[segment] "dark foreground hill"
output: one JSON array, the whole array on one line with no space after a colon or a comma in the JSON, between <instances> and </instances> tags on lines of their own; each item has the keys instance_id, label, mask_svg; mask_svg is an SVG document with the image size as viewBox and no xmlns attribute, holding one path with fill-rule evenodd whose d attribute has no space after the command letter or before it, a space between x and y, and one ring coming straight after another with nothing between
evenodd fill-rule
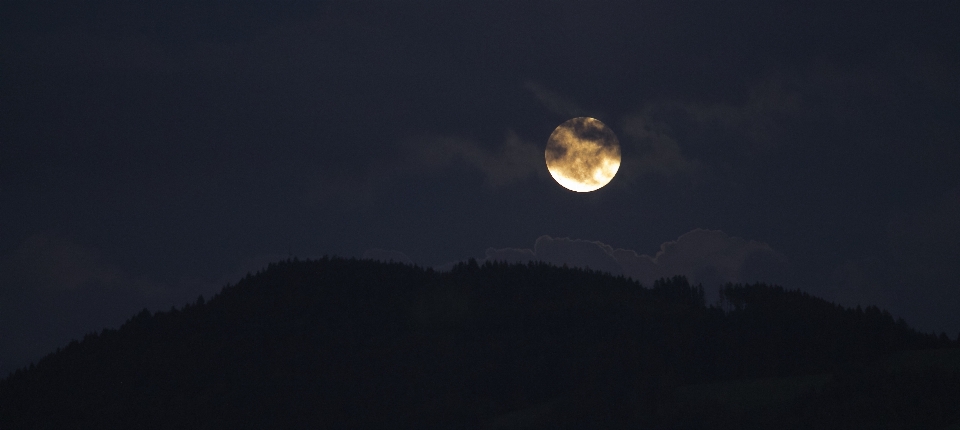
<instances>
[{"instance_id":1,"label":"dark foreground hill","mask_svg":"<svg viewBox=\"0 0 960 430\"><path fill-rule=\"evenodd\" d=\"M0 382L0 429L81 428L111 429L364 428L777 428L940 428L960 422L960 362L949 338L918 333L877 308L847 310L803 293L765 285L728 285L721 291L722 306L705 306L702 289L677 276L646 288L626 278L547 265L461 264L446 273L397 264L326 258L316 261L282 261L225 289L210 300L152 314L145 310L119 328L85 336Z\"/></svg>"}]
</instances>

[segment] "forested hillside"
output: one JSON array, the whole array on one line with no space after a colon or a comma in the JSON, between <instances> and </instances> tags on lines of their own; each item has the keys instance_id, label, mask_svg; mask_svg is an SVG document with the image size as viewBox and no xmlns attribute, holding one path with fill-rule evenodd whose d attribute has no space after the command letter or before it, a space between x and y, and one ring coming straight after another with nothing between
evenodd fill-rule
<instances>
[{"instance_id":1,"label":"forested hillside","mask_svg":"<svg viewBox=\"0 0 960 430\"><path fill-rule=\"evenodd\" d=\"M957 347L948 337L919 333L877 308L846 309L801 292L765 285L728 285L721 290L721 304L707 306L702 289L677 276L645 287L629 279L591 271L538 264L521 265L462 263L446 273L405 265L333 258L275 263L210 298L165 312L141 312L118 329L91 334L0 381L0 428L208 428L870 428L940 428L960 421L960 373L947 365L884 367L884 357ZM802 387L757 406L729 403L729 390L775 390L788 385ZM957 356L940 354L940 363Z\"/></svg>"}]
</instances>

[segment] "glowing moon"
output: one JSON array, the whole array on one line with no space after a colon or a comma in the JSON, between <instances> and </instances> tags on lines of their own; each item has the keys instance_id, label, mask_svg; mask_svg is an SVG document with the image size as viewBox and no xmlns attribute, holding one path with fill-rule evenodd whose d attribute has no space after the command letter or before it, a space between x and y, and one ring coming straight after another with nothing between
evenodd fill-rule
<instances>
[{"instance_id":1,"label":"glowing moon","mask_svg":"<svg viewBox=\"0 0 960 430\"><path fill-rule=\"evenodd\" d=\"M579 117L568 120L557 127L549 137L545 152L546 165L551 175L561 186L576 192L589 192L597 190L610 182L618 171L621 160L620 146L616 135L601 121L588 117Z\"/></svg>"}]
</instances>

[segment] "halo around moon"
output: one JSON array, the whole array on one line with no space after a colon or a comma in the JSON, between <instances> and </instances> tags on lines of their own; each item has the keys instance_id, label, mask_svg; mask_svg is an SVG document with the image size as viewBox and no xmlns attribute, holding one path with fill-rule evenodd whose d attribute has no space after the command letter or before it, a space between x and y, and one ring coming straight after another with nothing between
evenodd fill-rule
<instances>
[{"instance_id":1,"label":"halo around moon","mask_svg":"<svg viewBox=\"0 0 960 430\"><path fill-rule=\"evenodd\" d=\"M566 121L557 127L549 137L545 152L546 165L551 175L561 186L576 192L589 192L597 190L610 182L618 171L621 161L620 145L616 135L603 123L595 118L585 117L577 117Z\"/></svg>"}]
</instances>

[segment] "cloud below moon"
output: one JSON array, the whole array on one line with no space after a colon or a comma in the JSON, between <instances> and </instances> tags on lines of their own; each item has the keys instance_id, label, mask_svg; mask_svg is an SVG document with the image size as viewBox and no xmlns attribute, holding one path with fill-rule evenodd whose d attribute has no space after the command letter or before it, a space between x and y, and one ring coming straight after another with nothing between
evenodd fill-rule
<instances>
[{"instance_id":1,"label":"cloud below moon","mask_svg":"<svg viewBox=\"0 0 960 430\"><path fill-rule=\"evenodd\" d=\"M500 249L490 248L486 249L486 260L519 263L542 261L554 264L593 269L629 277L648 287L657 279L678 275L686 276L694 283L703 283L709 293L715 294L717 287L726 282L755 282L782 283L787 269L787 262L785 257L765 243L732 236L718 230L695 229L682 235L675 240L663 243L657 253L653 256L626 249L616 249L602 242L565 238L556 238L545 235L536 240L532 249L505 248Z\"/></svg>"}]
</instances>

